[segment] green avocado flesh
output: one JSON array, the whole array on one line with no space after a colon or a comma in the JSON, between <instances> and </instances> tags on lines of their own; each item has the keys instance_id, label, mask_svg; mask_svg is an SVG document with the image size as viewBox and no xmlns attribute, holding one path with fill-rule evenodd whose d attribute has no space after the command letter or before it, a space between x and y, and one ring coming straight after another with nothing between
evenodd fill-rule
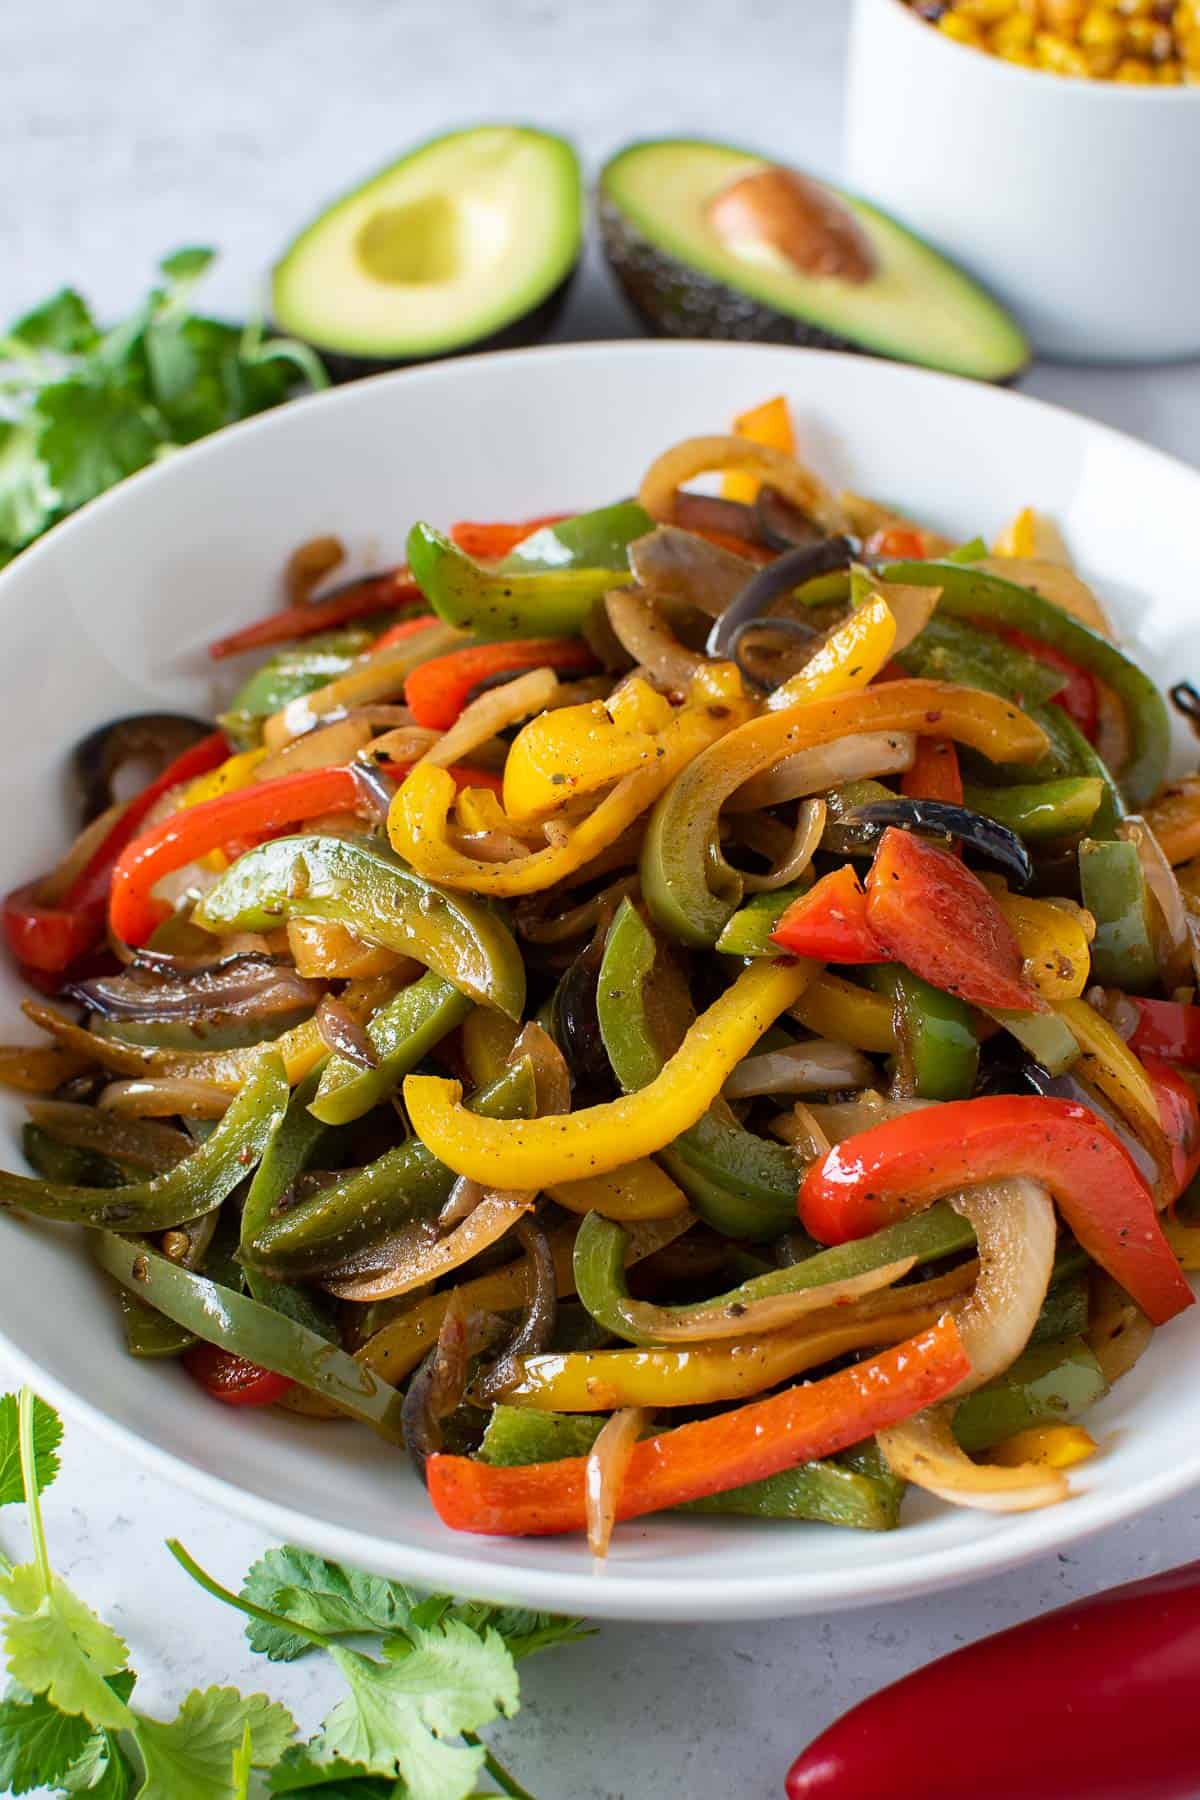
<instances>
[{"instance_id":1,"label":"green avocado flesh","mask_svg":"<svg viewBox=\"0 0 1200 1800\"><path fill-rule=\"evenodd\" d=\"M562 139L530 128L494 125L454 133L428 142L329 207L295 239L273 272L273 312L280 327L325 351L369 359L400 361L445 354L502 334L541 309L565 283L579 258L583 224L580 171L574 149Z\"/></svg>"},{"instance_id":2,"label":"green avocado flesh","mask_svg":"<svg viewBox=\"0 0 1200 1800\"><path fill-rule=\"evenodd\" d=\"M806 274L767 242L725 244L707 221L707 208L730 184L771 165L745 151L706 141L660 140L634 144L621 151L601 170L598 209L608 258L630 301L653 330L672 336L748 339L855 349L986 380L1008 380L1029 360L1029 346L1013 319L963 272L884 213L826 183L827 192L854 215L874 251L875 270L864 282Z\"/></svg>"}]
</instances>

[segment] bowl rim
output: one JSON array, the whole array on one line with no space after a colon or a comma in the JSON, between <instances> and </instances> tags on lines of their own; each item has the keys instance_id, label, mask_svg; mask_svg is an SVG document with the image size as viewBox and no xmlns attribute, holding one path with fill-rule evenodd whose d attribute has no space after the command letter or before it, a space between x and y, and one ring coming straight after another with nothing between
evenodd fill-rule
<instances>
[{"instance_id":1,"label":"bowl rim","mask_svg":"<svg viewBox=\"0 0 1200 1800\"><path fill-rule=\"evenodd\" d=\"M735 1568L690 1583L672 1564L638 1560L598 1581L591 1569L560 1569L489 1560L486 1540L464 1535L462 1550L424 1547L305 1513L195 1465L109 1413L58 1377L40 1369L35 1356L9 1335L0 1319L0 1346L21 1376L63 1411L173 1484L288 1541L308 1544L340 1560L437 1590L467 1593L493 1601L619 1619L668 1622L776 1618L894 1601L985 1578L1130 1519L1200 1483L1200 1447L1115 1489L1093 1488L1066 1507L1007 1518L1003 1538L974 1534L960 1543L897 1556L884 1567L782 1569L749 1578ZM189 448L191 458L221 456L228 435L288 430L287 418L302 409L329 408L363 385L439 382L466 374L477 364L603 361L614 354L630 359L748 356L780 368L782 359L812 359L860 373L873 365L891 381L969 389L988 406L1053 415L1196 483L1200 471L1169 453L1057 403L936 371L827 350L693 340L615 339L488 352L387 372L319 392L223 429ZM89 515L124 504L124 492L157 480L178 481L190 458L173 458L138 472L72 514L0 572L0 609L9 593L6 576L29 560L56 554Z\"/></svg>"},{"instance_id":2,"label":"bowl rim","mask_svg":"<svg viewBox=\"0 0 1200 1800\"><path fill-rule=\"evenodd\" d=\"M909 26L940 46L933 54L946 53L953 58L970 57L975 64L989 67L1000 79L1020 83L1053 81L1073 97L1066 104L1101 104L1107 98L1119 99L1120 104L1139 104L1148 107L1160 101L1200 104L1200 83L1181 83L1177 85L1126 83L1103 77L1084 78L1067 76L1048 69L1030 68L960 42L919 17L905 0L856 0L859 17L865 18L871 6L882 7L905 16ZM980 72L979 79L989 78Z\"/></svg>"}]
</instances>

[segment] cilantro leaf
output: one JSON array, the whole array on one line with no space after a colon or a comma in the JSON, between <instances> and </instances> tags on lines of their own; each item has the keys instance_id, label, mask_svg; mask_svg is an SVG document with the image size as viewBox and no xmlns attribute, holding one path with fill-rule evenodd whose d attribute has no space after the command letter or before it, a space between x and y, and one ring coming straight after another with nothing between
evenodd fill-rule
<instances>
[{"instance_id":1,"label":"cilantro leaf","mask_svg":"<svg viewBox=\"0 0 1200 1800\"><path fill-rule=\"evenodd\" d=\"M0 421L0 545L8 545L15 551L37 536L51 520L57 500L37 450L37 428L29 424Z\"/></svg>"},{"instance_id":2,"label":"cilantro leaf","mask_svg":"<svg viewBox=\"0 0 1200 1800\"><path fill-rule=\"evenodd\" d=\"M193 282L206 273L216 257L216 252L210 247L183 247L160 260L159 271L171 282Z\"/></svg>"},{"instance_id":3,"label":"cilantro leaf","mask_svg":"<svg viewBox=\"0 0 1200 1800\"><path fill-rule=\"evenodd\" d=\"M20 1462L17 1395L13 1394L0 1395L0 1505L19 1502L24 1498ZM59 1470L58 1451L62 1437L62 1424L58 1415L50 1405L38 1398L33 1401L33 1443L38 1493L43 1492L52 1483Z\"/></svg>"},{"instance_id":4,"label":"cilantro leaf","mask_svg":"<svg viewBox=\"0 0 1200 1800\"><path fill-rule=\"evenodd\" d=\"M9 328L9 338L32 349L53 351L65 355L83 352L93 347L97 337L96 326L86 302L76 290L65 287L25 314Z\"/></svg>"},{"instance_id":5,"label":"cilantro leaf","mask_svg":"<svg viewBox=\"0 0 1200 1800\"><path fill-rule=\"evenodd\" d=\"M244 1696L234 1689L213 1687L188 1694L175 1719L166 1723L135 1714L134 1729L146 1768L146 1780L137 1800L237 1800L233 1760L248 1727L251 1741L252 1766L269 1766L282 1756L296 1732L296 1724L287 1709L261 1694Z\"/></svg>"},{"instance_id":6,"label":"cilantro leaf","mask_svg":"<svg viewBox=\"0 0 1200 1800\"><path fill-rule=\"evenodd\" d=\"M492 1629L502 1638L516 1662L541 1650L581 1641L594 1634L594 1628L575 1618L513 1607L496 1607L483 1602L442 1602L449 1616L459 1620L480 1634ZM421 1624L431 1623L421 1607L414 1612L414 1619Z\"/></svg>"},{"instance_id":7,"label":"cilantro leaf","mask_svg":"<svg viewBox=\"0 0 1200 1800\"><path fill-rule=\"evenodd\" d=\"M488 1724L500 1713L511 1716L519 1705L517 1676L511 1656L496 1633L482 1638L457 1621L450 1620L434 1632L415 1627L384 1645L385 1662L378 1662L337 1645L329 1652L347 1679L350 1692L326 1718L314 1748L318 1757L341 1757L382 1775L401 1774L412 1800L463 1800L471 1791L484 1760L484 1749L444 1741Z\"/></svg>"},{"instance_id":8,"label":"cilantro leaf","mask_svg":"<svg viewBox=\"0 0 1200 1800\"><path fill-rule=\"evenodd\" d=\"M241 1597L324 1635L398 1631L407 1625L414 1597L399 1583L338 1565L292 1545L268 1551L248 1572L241 1589ZM252 1619L245 1632L252 1649L274 1661L292 1661L315 1647L307 1640Z\"/></svg>"},{"instance_id":9,"label":"cilantro leaf","mask_svg":"<svg viewBox=\"0 0 1200 1800\"><path fill-rule=\"evenodd\" d=\"M45 1694L63 1713L82 1714L95 1725L121 1729L129 1725L130 1711L104 1680L123 1671L129 1657L124 1641L95 1615L60 1579L33 1562L0 1574L0 1594L14 1615L5 1622L3 1634L10 1676L33 1694Z\"/></svg>"},{"instance_id":10,"label":"cilantro leaf","mask_svg":"<svg viewBox=\"0 0 1200 1800\"><path fill-rule=\"evenodd\" d=\"M76 508L150 462L165 436L136 388L115 377L101 382L74 378L43 388L36 401L36 413L43 422L38 447L49 477L59 494L61 505L68 510Z\"/></svg>"},{"instance_id":11,"label":"cilantro leaf","mask_svg":"<svg viewBox=\"0 0 1200 1800\"><path fill-rule=\"evenodd\" d=\"M92 1734L90 1725L79 1717L65 1715L42 1696L29 1695L20 1699L10 1694L0 1705L0 1791L17 1796L39 1787L55 1785L82 1754Z\"/></svg>"},{"instance_id":12,"label":"cilantro leaf","mask_svg":"<svg viewBox=\"0 0 1200 1800\"><path fill-rule=\"evenodd\" d=\"M270 1773L269 1790L272 1795L309 1794L316 1800L400 1800L399 1786L394 1778L371 1775L362 1764L346 1762L339 1758L328 1761L315 1761L306 1745L291 1748Z\"/></svg>"},{"instance_id":13,"label":"cilantro leaf","mask_svg":"<svg viewBox=\"0 0 1200 1800\"><path fill-rule=\"evenodd\" d=\"M113 1734L103 1729L94 1732L88 1737L81 1754L57 1779L58 1788L68 1794L87 1794L91 1800L127 1800L133 1791L134 1779L132 1768ZM109 1679L108 1684L122 1701L128 1701L136 1679L130 1670Z\"/></svg>"},{"instance_id":14,"label":"cilantro leaf","mask_svg":"<svg viewBox=\"0 0 1200 1800\"><path fill-rule=\"evenodd\" d=\"M248 1722L244 1724L241 1743L235 1751L232 1760L232 1778L233 1800L249 1800L249 1787L253 1766L253 1747L250 1727Z\"/></svg>"}]
</instances>

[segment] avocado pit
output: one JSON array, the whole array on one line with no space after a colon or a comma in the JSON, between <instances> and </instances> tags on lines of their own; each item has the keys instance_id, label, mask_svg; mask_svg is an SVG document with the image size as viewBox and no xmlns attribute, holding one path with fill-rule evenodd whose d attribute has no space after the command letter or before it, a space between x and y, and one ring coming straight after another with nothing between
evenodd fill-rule
<instances>
[{"instance_id":1,"label":"avocado pit","mask_svg":"<svg viewBox=\"0 0 1200 1800\"><path fill-rule=\"evenodd\" d=\"M738 179L718 193L709 203L706 212L707 223L727 250L738 255L764 245L774 250L803 275L862 285L870 280L878 267L870 242L852 212L816 181L784 167L768 166Z\"/></svg>"}]
</instances>

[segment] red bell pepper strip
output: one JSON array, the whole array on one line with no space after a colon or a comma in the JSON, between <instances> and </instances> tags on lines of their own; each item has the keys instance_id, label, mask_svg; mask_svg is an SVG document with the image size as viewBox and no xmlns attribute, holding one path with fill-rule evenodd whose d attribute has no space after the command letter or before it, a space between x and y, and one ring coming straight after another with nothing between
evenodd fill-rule
<instances>
[{"instance_id":1,"label":"red bell pepper strip","mask_svg":"<svg viewBox=\"0 0 1200 1800\"><path fill-rule=\"evenodd\" d=\"M136 835L141 824L157 801L172 788L217 767L230 753L224 736L216 731L186 749L127 806L59 901L49 907L38 904L36 882L9 894L4 901L3 922L7 946L18 961L45 974L58 974L102 940L113 868L119 855Z\"/></svg>"},{"instance_id":2,"label":"red bell pepper strip","mask_svg":"<svg viewBox=\"0 0 1200 1800\"><path fill-rule=\"evenodd\" d=\"M910 769L901 776L900 787L903 794L909 798L932 799L962 806L963 802L963 787L956 747L952 739L922 737L917 739L914 759Z\"/></svg>"},{"instance_id":3,"label":"red bell pepper strip","mask_svg":"<svg viewBox=\"0 0 1200 1800\"><path fill-rule=\"evenodd\" d=\"M866 881L866 916L871 931L887 959L901 962L931 984L976 1006L1028 1011L1046 1011L1046 1004L1022 976L1022 954L1011 928L985 886L952 852L892 826L885 831Z\"/></svg>"},{"instance_id":4,"label":"red bell pepper strip","mask_svg":"<svg viewBox=\"0 0 1200 1800\"><path fill-rule=\"evenodd\" d=\"M1184 1192L1200 1168L1200 1105L1194 1088L1184 1075L1168 1063L1149 1056L1142 1056L1141 1061L1151 1081L1163 1130L1171 1154L1175 1199Z\"/></svg>"},{"instance_id":5,"label":"red bell pepper strip","mask_svg":"<svg viewBox=\"0 0 1200 1800\"><path fill-rule=\"evenodd\" d=\"M460 521L450 526L449 535L455 545L469 557L482 562L498 561L508 556L515 547L538 530L558 523L572 515L568 513L556 513L513 523L487 523L471 521Z\"/></svg>"},{"instance_id":6,"label":"red bell pepper strip","mask_svg":"<svg viewBox=\"0 0 1200 1800\"><path fill-rule=\"evenodd\" d=\"M374 655L440 622L434 614L423 613L417 616L400 621L389 627L379 636L371 647L370 654Z\"/></svg>"},{"instance_id":7,"label":"red bell pepper strip","mask_svg":"<svg viewBox=\"0 0 1200 1800\"><path fill-rule=\"evenodd\" d=\"M1095 742L1099 718L1099 700L1095 676L1075 663L1062 652L1033 635L1012 627L1004 627L998 632L1001 637L1062 676L1062 685L1052 698L1068 715L1087 739Z\"/></svg>"},{"instance_id":8,"label":"red bell pepper strip","mask_svg":"<svg viewBox=\"0 0 1200 1800\"><path fill-rule=\"evenodd\" d=\"M690 1423L638 1443L631 1456L617 1506L618 1520L659 1511L791 1468L801 1461L827 1456L919 1411L950 1391L969 1362L949 1314L930 1329L867 1360L813 1383L794 1386L764 1400ZM585 1458L513 1467L493 1466L455 1455L434 1455L426 1465L430 1497L443 1522L457 1529L496 1535L546 1535L585 1529Z\"/></svg>"},{"instance_id":9,"label":"red bell pepper strip","mask_svg":"<svg viewBox=\"0 0 1200 1800\"><path fill-rule=\"evenodd\" d=\"M305 638L378 613L394 610L424 601L420 590L404 567L357 580L324 599L291 606L211 643L208 655L216 661L249 651Z\"/></svg>"},{"instance_id":10,"label":"red bell pepper strip","mask_svg":"<svg viewBox=\"0 0 1200 1800\"><path fill-rule=\"evenodd\" d=\"M797 1207L805 1227L823 1244L855 1240L922 1209L958 1188L1015 1175L1028 1176L1048 1188L1082 1247L1127 1291L1156 1325L1192 1304L1193 1297L1160 1226L1151 1192L1127 1151L1086 1106L1055 1098L1035 1096L996 1096L949 1102L895 1118L847 1139L810 1167L800 1185Z\"/></svg>"},{"instance_id":11,"label":"red bell pepper strip","mask_svg":"<svg viewBox=\"0 0 1200 1800\"><path fill-rule=\"evenodd\" d=\"M794 1762L785 1783L788 1800L960 1800L1068 1800L1191 1800L1200 1767L1200 1711L1194 1702L1200 1677L1200 1562L1075 1602L952 1652L859 1703L823 1732Z\"/></svg>"},{"instance_id":12,"label":"red bell pepper strip","mask_svg":"<svg viewBox=\"0 0 1200 1800\"><path fill-rule=\"evenodd\" d=\"M181 1359L189 1375L214 1399L232 1406L262 1407L277 1402L294 1384L293 1380L263 1368L245 1358L205 1342L200 1342L188 1349Z\"/></svg>"},{"instance_id":13,"label":"red bell pepper strip","mask_svg":"<svg viewBox=\"0 0 1200 1800\"><path fill-rule=\"evenodd\" d=\"M864 544L864 554L888 561L924 560L927 556L923 534L915 528L889 527L873 533Z\"/></svg>"},{"instance_id":14,"label":"red bell pepper strip","mask_svg":"<svg viewBox=\"0 0 1200 1800\"><path fill-rule=\"evenodd\" d=\"M1200 1006L1171 1001L1149 1000L1127 996L1140 1014L1137 1025L1128 1041L1130 1049L1143 1060L1148 1056L1200 1068Z\"/></svg>"},{"instance_id":15,"label":"red bell pepper strip","mask_svg":"<svg viewBox=\"0 0 1200 1800\"><path fill-rule=\"evenodd\" d=\"M564 670L581 670L595 667L596 659L588 644L576 638L518 640L467 646L420 665L406 678L405 700L419 726L444 731L457 720L476 684L496 676L542 667Z\"/></svg>"},{"instance_id":16,"label":"red bell pepper strip","mask_svg":"<svg viewBox=\"0 0 1200 1800\"><path fill-rule=\"evenodd\" d=\"M773 942L789 953L827 963L858 964L891 961L868 924L866 894L852 866L848 864L824 876L788 908L771 934Z\"/></svg>"}]
</instances>

